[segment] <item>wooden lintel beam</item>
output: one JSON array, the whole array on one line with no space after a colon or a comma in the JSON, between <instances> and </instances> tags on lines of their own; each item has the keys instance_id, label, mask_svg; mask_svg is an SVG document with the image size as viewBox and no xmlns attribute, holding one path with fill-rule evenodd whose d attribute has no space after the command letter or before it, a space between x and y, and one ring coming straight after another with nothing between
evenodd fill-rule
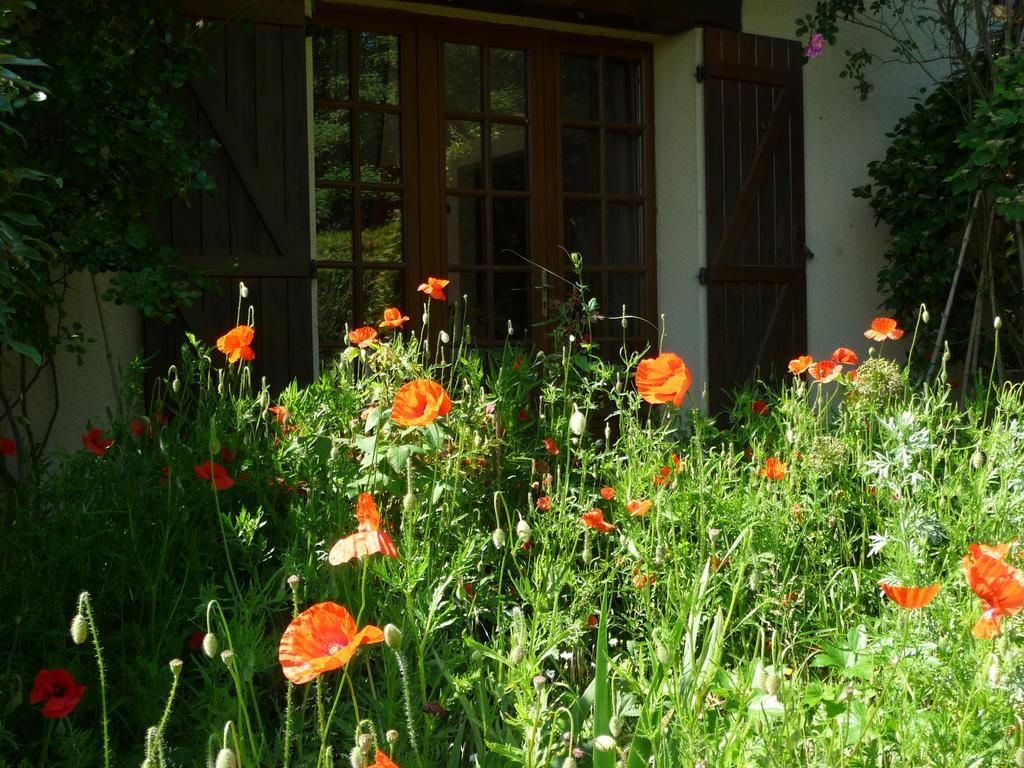
<instances>
[{"instance_id":1,"label":"wooden lintel beam","mask_svg":"<svg viewBox=\"0 0 1024 768\"><path fill-rule=\"evenodd\" d=\"M607 0L416 0L421 4L436 5L524 17L528 17L661 34L674 33L701 26L706 26L739 31L741 24L741 0Z\"/></svg>"}]
</instances>

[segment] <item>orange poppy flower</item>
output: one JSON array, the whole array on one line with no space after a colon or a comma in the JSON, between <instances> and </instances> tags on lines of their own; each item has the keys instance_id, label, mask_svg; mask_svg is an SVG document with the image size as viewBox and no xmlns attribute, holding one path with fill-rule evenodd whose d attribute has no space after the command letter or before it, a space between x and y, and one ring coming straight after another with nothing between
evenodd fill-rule
<instances>
[{"instance_id":1,"label":"orange poppy flower","mask_svg":"<svg viewBox=\"0 0 1024 768\"><path fill-rule=\"evenodd\" d=\"M872 322L870 328L863 333L865 337L874 341L881 342L885 341L886 339L897 340L903 336L904 331L898 328L896 320L889 318L875 318Z\"/></svg>"},{"instance_id":2,"label":"orange poppy flower","mask_svg":"<svg viewBox=\"0 0 1024 768\"><path fill-rule=\"evenodd\" d=\"M780 480L786 475L787 465L776 457L771 457L766 460L765 465L760 471L760 476L775 480Z\"/></svg>"},{"instance_id":3,"label":"orange poppy flower","mask_svg":"<svg viewBox=\"0 0 1024 768\"><path fill-rule=\"evenodd\" d=\"M615 490L611 487L606 486L601 488L600 495L606 500L612 500L615 496Z\"/></svg>"},{"instance_id":4,"label":"orange poppy flower","mask_svg":"<svg viewBox=\"0 0 1024 768\"><path fill-rule=\"evenodd\" d=\"M351 331L348 335L349 342L361 349L367 348L377 342L378 334L377 330L370 326L364 326Z\"/></svg>"},{"instance_id":5,"label":"orange poppy flower","mask_svg":"<svg viewBox=\"0 0 1024 768\"><path fill-rule=\"evenodd\" d=\"M447 299L443 289L449 284L449 280L428 277L427 282L419 285L417 290L423 293L429 298L443 301Z\"/></svg>"},{"instance_id":6,"label":"orange poppy flower","mask_svg":"<svg viewBox=\"0 0 1024 768\"><path fill-rule=\"evenodd\" d=\"M391 413L391 420L403 427L425 426L433 423L437 417L447 415L451 408L451 400L440 384L425 378L406 383L397 391Z\"/></svg>"},{"instance_id":7,"label":"orange poppy flower","mask_svg":"<svg viewBox=\"0 0 1024 768\"><path fill-rule=\"evenodd\" d=\"M639 393L646 402L653 404L666 404L670 402L679 408L691 383L691 375L683 360L674 353L661 353L657 358L640 360L635 375L635 381Z\"/></svg>"},{"instance_id":8,"label":"orange poppy flower","mask_svg":"<svg viewBox=\"0 0 1024 768\"><path fill-rule=\"evenodd\" d=\"M0 456L14 457L17 453L15 440L8 438L0 438Z\"/></svg>"},{"instance_id":9,"label":"orange poppy flower","mask_svg":"<svg viewBox=\"0 0 1024 768\"><path fill-rule=\"evenodd\" d=\"M809 368L809 372L814 379L821 384L826 384L835 380L842 370L842 365L838 364L832 360L824 360L816 363Z\"/></svg>"},{"instance_id":10,"label":"orange poppy flower","mask_svg":"<svg viewBox=\"0 0 1024 768\"><path fill-rule=\"evenodd\" d=\"M982 601L983 613L972 629L972 634L979 639L989 639L1001 634L1001 616L1014 616L1024 608L1024 575L1016 568L1002 561L1008 551L1008 545L991 546L972 544L969 552L962 560L962 570L969 585Z\"/></svg>"},{"instance_id":11,"label":"orange poppy flower","mask_svg":"<svg viewBox=\"0 0 1024 768\"><path fill-rule=\"evenodd\" d=\"M645 499L641 500L633 499L624 505L627 510L633 516L639 517L646 516L650 511L652 504L651 500Z\"/></svg>"},{"instance_id":12,"label":"orange poppy flower","mask_svg":"<svg viewBox=\"0 0 1024 768\"><path fill-rule=\"evenodd\" d=\"M923 608L931 602L940 589L940 583L937 582L927 587L911 587L891 585L885 582L880 582L880 587L887 597L899 606L906 609L916 609Z\"/></svg>"},{"instance_id":13,"label":"orange poppy flower","mask_svg":"<svg viewBox=\"0 0 1024 768\"><path fill-rule=\"evenodd\" d=\"M549 496L545 496L537 499L535 503L537 508L542 511L549 511L551 507L551 500Z\"/></svg>"},{"instance_id":14,"label":"orange poppy flower","mask_svg":"<svg viewBox=\"0 0 1024 768\"><path fill-rule=\"evenodd\" d=\"M378 326L382 328L402 328L405 322L411 319L407 316L403 316L400 310L396 308L387 308L384 312L383 319Z\"/></svg>"},{"instance_id":15,"label":"orange poppy flower","mask_svg":"<svg viewBox=\"0 0 1024 768\"><path fill-rule=\"evenodd\" d=\"M345 607L332 602L324 602L312 606L295 617L283 633L279 648L279 661L288 680L295 684L304 684L329 671L341 668L349 662L361 646L383 642L384 636L382 629L372 625L357 629L354 619Z\"/></svg>"},{"instance_id":16,"label":"orange poppy flower","mask_svg":"<svg viewBox=\"0 0 1024 768\"><path fill-rule=\"evenodd\" d=\"M358 523L357 531L341 539L335 543L328 554L328 562L332 565L340 565L357 558L367 557L377 553L398 559L398 552L389 533L380 530L380 517L378 509L371 494L364 492L359 496L355 513Z\"/></svg>"},{"instance_id":17,"label":"orange poppy flower","mask_svg":"<svg viewBox=\"0 0 1024 768\"><path fill-rule=\"evenodd\" d=\"M579 519L582 524L599 532L606 533L615 530L616 526L604 520L603 513L600 509L593 509L581 515Z\"/></svg>"},{"instance_id":18,"label":"orange poppy flower","mask_svg":"<svg viewBox=\"0 0 1024 768\"><path fill-rule=\"evenodd\" d=\"M791 374L795 376L804 373L813 363L813 358L809 355L804 355L789 361L788 368Z\"/></svg>"},{"instance_id":19,"label":"orange poppy flower","mask_svg":"<svg viewBox=\"0 0 1024 768\"><path fill-rule=\"evenodd\" d=\"M542 440L545 449L552 455L557 455L560 453L560 449L557 443L554 439L549 437Z\"/></svg>"},{"instance_id":20,"label":"orange poppy flower","mask_svg":"<svg viewBox=\"0 0 1024 768\"><path fill-rule=\"evenodd\" d=\"M849 348L843 347L839 347L833 352L831 357L834 362L846 365L857 365L859 361L855 352Z\"/></svg>"},{"instance_id":21,"label":"orange poppy flower","mask_svg":"<svg viewBox=\"0 0 1024 768\"><path fill-rule=\"evenodd\" d=\"M385 752L378 750L375 754L375 759L374 763L368 765L367 768L400 768Z\"/></svg>"},{"instance_id":22,"label":"orange poppy flower","mask_svg":"<svg viewBox=\"0 0 1024 768\"><path fill-rule=\"evenodd\" d=\"M681 459L677 454L673 453L671 459L675 467L676 473L682 473L686 467L686 463L685 459Z\"/></svg>"},{"instance_id":23,"label":"orange poppy flower","mask_svg":"<svg viewBox=\"0 0 1024 768\"><path fill-rule=\"evenodd\" d=\"M254 329L246 325L239 325L232 329L222 336L218 338L216 343L218 350L226 355L228 363L232 364L241 361L252 361L255 355L251 346L254 336Z\"/></svg>"},{"instance_id":24,"label":"orange poppy flower","mask_svg":"<svg viewBox=\"0 0 1024 768\"><path fill-rule=\"evenodd\" d=\"M102 429L94 428L87 433L82 435L82 441L85 449L99 456L103 456L113 443L112 439L102 438Z\"/></svg>"},{"instance_id":25,"label":"orange poppy flower","mask_svg":"<svg viewBox=\"0 0 1024 768\"><path fill-rule=\"evenodd\" d=\"M633 575L632 582L635 588L640 589L651 586L655 583L655 575L652 573L644 573L638 568L633 569Z\"/></svg>"},{"instance_id":26,"label":"orange poppy flower","mask_svg":"<svg viewBox=\"0 0 1024 768\"><path fill-rule=\"evenodd\" d=\"M210 460L206 462L193 467L195 474L207 483L212 483L216 490L225 490L231 488L235 482L228 474L226 468Z\"/></svg>"}]
</instances>

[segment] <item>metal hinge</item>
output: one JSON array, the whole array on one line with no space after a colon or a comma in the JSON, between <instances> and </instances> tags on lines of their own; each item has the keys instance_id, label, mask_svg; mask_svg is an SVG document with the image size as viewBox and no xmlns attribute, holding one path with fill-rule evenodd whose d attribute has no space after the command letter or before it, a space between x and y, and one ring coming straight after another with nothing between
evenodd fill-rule
<instances>
[{"instance_id":1,"label":"metal hinge","mask_svg":"<svg viewBox=\"0 0 1024 768\"><path fill-rule=\"evenodd\" d=\"M704 64L701 64L697 66L695 74L696 81L699 83L704 83L706 76L706 68Z\"/></svg>"},{"instance_id":2,"label":"metal hinge","mask_svg":"<svg viewBox=\"0 0 1024 768\"><path fill-rule=\"evenodd\" d=\"M707 267L702 267L698 270L697 279L700 285L706 285L708 281L708 271Z\"/></svg>"}]
</instances>

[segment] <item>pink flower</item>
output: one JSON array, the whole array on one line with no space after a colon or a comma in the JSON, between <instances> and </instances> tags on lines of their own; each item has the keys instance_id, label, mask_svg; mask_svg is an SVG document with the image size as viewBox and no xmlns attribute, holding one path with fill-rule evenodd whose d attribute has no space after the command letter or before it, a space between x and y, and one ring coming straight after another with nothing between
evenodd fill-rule
<instances>
[{"instance_id":1,"label":"pink flower","mask_svg":"<svg viewBox=\"0 0 1024 768\"><path fill-rule=\"evenodd\" d=\"M811 38L810 43L804 48L804 56L808 59L814 59L821 56L826 46L826 41L824 35L820 33L816 33Z\"/></svg>"}]
</instances>

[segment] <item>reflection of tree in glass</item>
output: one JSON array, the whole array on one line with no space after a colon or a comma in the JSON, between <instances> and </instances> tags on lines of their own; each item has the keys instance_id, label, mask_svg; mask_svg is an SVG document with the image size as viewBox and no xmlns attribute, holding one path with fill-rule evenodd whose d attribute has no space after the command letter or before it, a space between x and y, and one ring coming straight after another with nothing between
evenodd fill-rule
<instances>
[{"instance_id":1,"label":"reflection of tree in glass","mask_svg":"<svg viewBox=\"0 0 1024 768\"><path fill-rule=\"evenodd\" d=\"M321 347L343 343L344 325L352 323L352 272L348 270L319 270L317 277L317 304L318 336Z\"/></svg>"},{"instance_id":2,"label":"reflection of tree in glass","mask_svg":"<svg viewBox=\"0 0 1024 768\"><path fill-rule=\"evenodd\" d=\"M361 32L360 37L360 63L359 96L360 100L373 103L397 105L399 101L399 60L398 39L396 35Z\"/></svg>"},{"instance_id":3,"label":"reflection of tree in glass","mask_svg":"<svg viewBox=\"0 0 1024 768\"><path fill-rule=\"evenodd\" d=\"M349 95L349 40L348 29L315 28L313 38L313 57L314 97L339 100L347 99Z\"/></svg>"},{"instance_id":4,"label":"reflection of tree in glass","mask_svg":"<svg viewBox=\"0 0 1024 768\"><path fill-rule=\"evenodd\" d=\"M348 110L317 108L314 113L315 176L318 180L341 181L352 181L351 159L351 130Z\"/></svg>"}]
</instances>

